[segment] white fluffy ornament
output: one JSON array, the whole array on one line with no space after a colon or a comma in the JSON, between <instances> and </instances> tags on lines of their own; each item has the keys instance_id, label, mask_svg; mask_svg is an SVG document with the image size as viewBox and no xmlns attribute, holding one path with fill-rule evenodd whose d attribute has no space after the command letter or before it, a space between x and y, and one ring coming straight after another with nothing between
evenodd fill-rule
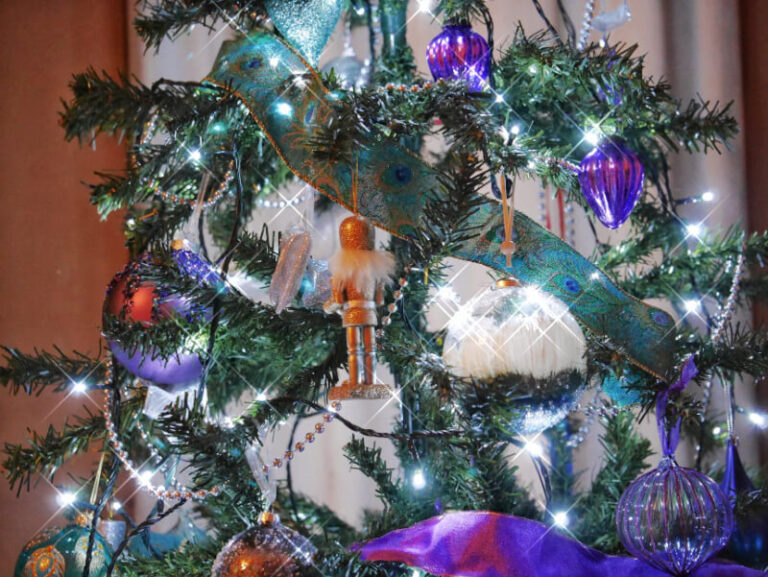
<instances>
[{"instance_id":1,"label":"white fluffy ornament","mask_svg":"<svg viewBox=\"0 0 768 577\"><path fill-rule=\"evenodd\" d=\"M459 310L449 323L443 349L443 359L450 371L458 377L471 378L492 385L513 387L517 395L512 408L519 410L520 416L510 423L510 429L521 434L538 433L560 422L579 399L587 378L585 335L565 304L533 287L523 288L514 280L504 280L475 297Z\"/></svg>"}]
</instances>

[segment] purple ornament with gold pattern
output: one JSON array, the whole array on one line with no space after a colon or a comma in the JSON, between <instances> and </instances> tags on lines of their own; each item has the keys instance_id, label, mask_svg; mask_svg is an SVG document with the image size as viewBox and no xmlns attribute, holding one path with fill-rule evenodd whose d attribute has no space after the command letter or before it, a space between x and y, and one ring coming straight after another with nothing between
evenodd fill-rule
<instances>
[{"instance_id":1,"label":"purple ornament with gold pattern","mask_svg":"<svg viewBox=\"0 0 768 577\"><path fill-rule=\"evenodd\" d=\"M470 91L479 92L486 87L489 74L491 55L487 41L466 23L452 23L444 26L443 31L428 44L427 57L429 68L435 80L442 79L448 80L455 79L461 79L466 82Z\"/></svg>"},{"instance_id":2,"label":"purple ornament with gold pattern","mask_svg":"<svg viewBox=\"0 0 768 577\"><path fill-rule=\"evenodd\" d=\"M578 175L582 192L587 202L601 223L611 229L616 229L625 222L634 208L643 189L644 169L639 159L627 146L623 139L611 138L603 141L582 160Z\"/></svg>"}]
</instances>

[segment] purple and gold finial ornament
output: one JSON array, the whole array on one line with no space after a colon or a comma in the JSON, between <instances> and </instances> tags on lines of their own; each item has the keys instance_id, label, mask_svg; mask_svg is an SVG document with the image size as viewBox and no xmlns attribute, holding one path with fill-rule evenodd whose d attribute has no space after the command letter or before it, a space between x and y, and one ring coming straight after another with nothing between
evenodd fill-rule
<instances>
[{"instance_id":1,"label":"purple and gold finial ornament","mask_svg":"<svg viewBox=\"0 0 768 577\"><path fill-rule=\"evenodd\" d=\"M441 79L450 80L462 79L466 82L470 91L477 92L484 90L487 85L490 69L491 54L488 43L481 35L474 31L468 23L464 22L446 23L442 32L429 43L427 50L427 57L429 68L435 80Z\"/></svg>"}]
</instances>

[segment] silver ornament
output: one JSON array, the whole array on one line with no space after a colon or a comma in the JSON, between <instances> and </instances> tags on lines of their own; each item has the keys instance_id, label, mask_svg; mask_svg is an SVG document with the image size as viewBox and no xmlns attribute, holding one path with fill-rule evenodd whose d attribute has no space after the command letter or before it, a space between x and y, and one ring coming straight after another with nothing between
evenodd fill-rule
<instances>
[{"instance_id":1,"label":"silver ornament","mask_svg":"<svg viewBox=\"0 0 768 577\"><path fill-rule=\"evenodd\" d=\"M627 0L624 0L620 6L614 10L608 11L602 10L592 21L592 27L604 35L626 23L631 21L631 14Z\"/></svg>"},{"instance_id":2,"label":"silver ornament","mask_svg":"<svg viewBox=\"0 0 768 577\"><path fill-rule=\"evenodd\" d=\"M333 70L341 86L346 89L358 90L368 83L369 65L357 58L354 49L351 45L347 45L343 51L342 55L328 62L322 69L323 72L328 73Z\"/></svg>"},{"instance_id":3,"label":"silver ornament","mask_svg":"<svg viewBox=\"0 0 768 577\"><path fill-rule=\"evenodd\" d=\"M304 306L311 309L323 310L325 303L332 297L332 292L330 280L331 274L326 260L314 259L311 258L306 271L302 285L303 285L302 301Z\"/></svg>"}]
</instances>

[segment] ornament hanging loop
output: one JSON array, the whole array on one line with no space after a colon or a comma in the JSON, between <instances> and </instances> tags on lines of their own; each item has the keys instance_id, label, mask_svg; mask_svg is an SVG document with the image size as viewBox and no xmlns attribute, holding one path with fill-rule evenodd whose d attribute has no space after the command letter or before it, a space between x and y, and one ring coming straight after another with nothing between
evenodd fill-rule
<instances>
[{"instance_id":1,"label":"ornament hanging loop","mask_svg":"<svg viewBox=\"0 0 768 577\"><path fill-rule=\"evenodd\" d=\"M501 197L505 235L505 239L501 244L500 251L506 258L506 266L511 268L511 259L516 249L516 246L512 239L514 224L514 181L508 191L507 185L507 176L502 172L501 181Z\"/></svg>"},{"instance_id":2,"label":"ornament hanging loop","mask_svg":"<svg viewBox=\"0 0 768 577\"><path fill-rule=\"evenodd\" d=\"M663 454L665 458L674 460L675 452L680 438L681 418L677 417L675 424L670 428L667 423L666 414L667 402L670 394L666 391L658 394L656 404L656 410L657 428Z\"/></svg>"}]
</instances>

